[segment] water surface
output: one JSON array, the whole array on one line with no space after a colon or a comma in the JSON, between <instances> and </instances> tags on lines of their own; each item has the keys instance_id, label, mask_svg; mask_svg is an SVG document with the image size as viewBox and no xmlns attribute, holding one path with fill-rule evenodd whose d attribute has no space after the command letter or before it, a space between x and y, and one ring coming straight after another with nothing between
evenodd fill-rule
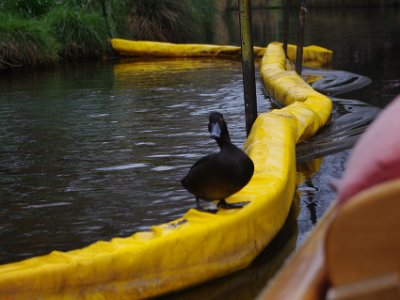
<instances>
[{"instance_id":1,"label":"water surface","mask_svg":"<svg viewBox=\"0 0 400 300\"><path fill-rule=\"evenodd\" d=\"M228 60L156 60L145 61L141 59L114 64L87 65L19 76L15 75L1 81L0 123L1 165L1 194L0 228L1 240L0 249L2 262L10 262L35 255L44 254L54 249L67 250L81 247L98 240L106 240L116 236L127 236L136 231L177 218L194 205L194 198L183 189L179 182L195 160L211 151L217 151L217 146L208 137L207 125L209 111L216 110L224 113L234 142L241 146L245 141L241 73L240 62ZM260 101L260 111L269 110L267 101ZM260 99L266 99L260 87L258 93Z\"/></svg>"}]
</instances>

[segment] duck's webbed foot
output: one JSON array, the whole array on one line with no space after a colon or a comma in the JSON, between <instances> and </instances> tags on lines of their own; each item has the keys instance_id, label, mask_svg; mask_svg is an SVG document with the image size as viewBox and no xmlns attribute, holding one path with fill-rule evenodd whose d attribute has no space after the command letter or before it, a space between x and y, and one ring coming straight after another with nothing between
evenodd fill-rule
<instances>
[{"instance_id":1,"label":"duck's webbed foot","mask_svg":"<svg viewBox=\"0 0 400 300\"><path fill-rule=\"evenodd\" d=\"M201 211L211 213L215 213L219 210L217 208L208 206L206 207L201 206L200 204L200 200L197 196L196 198L196 205L198 210Z\"/></svg>"},{"instance_id":2,"label":"duck's webbed foot","mask_svg":"<svg viewBox=\"0 0 400 300\"><path fill-rule=\"evenodd\" d=\"M241 208L249 203L251 202L244 201L246 202L229 203L226 202L225 199L221 199L217 205L217 207L225 209L237 209Z\"/></svg>"}]
</instances>

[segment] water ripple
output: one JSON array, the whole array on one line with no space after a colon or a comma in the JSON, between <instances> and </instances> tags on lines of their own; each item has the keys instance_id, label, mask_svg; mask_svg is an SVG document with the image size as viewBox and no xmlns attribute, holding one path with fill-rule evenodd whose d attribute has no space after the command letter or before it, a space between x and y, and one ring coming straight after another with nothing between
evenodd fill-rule
<instances>
[{"instance_id":1,"label":"water ripple","mask_svg":"<svg viewBox=\"0 0 400 300\"><path fill-rule=\"evenodd\" d=\"M147 164L141 163L132 163L131 164L119 165L117 166L103 167L95 169L98 171L115 171L133 169L142 168L148 166Z\"/></svg>"},{"instance_id":2,"label":"water ripple","mask_svg":"<svg viewBox=\"0 0 400 300\"><path fill-rule=\"evenodd\" d=\"M360 89L370 84L372 81L371 79L365 76L358 74L340 70L319 70L315 69L305 68L303 72L303 76L311 75L316 76L321 76L322 79L315 81L310 85L316 90L322 92L326 94L333 95L343 94L349 92Z\"/></svg>"}]
</instances>

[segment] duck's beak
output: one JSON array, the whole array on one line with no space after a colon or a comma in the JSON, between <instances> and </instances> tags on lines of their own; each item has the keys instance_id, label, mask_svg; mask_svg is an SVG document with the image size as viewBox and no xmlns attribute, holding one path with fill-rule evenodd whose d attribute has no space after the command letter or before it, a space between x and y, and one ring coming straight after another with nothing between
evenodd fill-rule
<instances>
[{"instance_id":1,"label":"duck's beak","mask_svg":"<svg viewBox=\"0 0 400 300\"><path fill-rule=\"evenodd\" d=\"M220 138L221 136L221 128L219 124L217 123L212 123L210 127L210 137L215 139L216 138Z\"/></svg>"}]
</instances>

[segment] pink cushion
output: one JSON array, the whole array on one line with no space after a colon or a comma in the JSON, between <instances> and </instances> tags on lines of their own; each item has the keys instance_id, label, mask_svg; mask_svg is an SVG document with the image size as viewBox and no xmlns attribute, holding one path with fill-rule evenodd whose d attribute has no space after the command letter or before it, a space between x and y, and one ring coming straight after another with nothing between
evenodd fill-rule
<instances>
[{"instance_id":1,"label":"pink cushion","mask_svg":"<svg viewBox=\"0 0 400 300\"><path fill-rule=\"evenodd\" d=\"M398 96L384 109L357 142L354 148L351 156L346 166L346 169L338 188L338 202L342 203L354 195L363 190L376 184L396 178L400 177L400 96Z\"/></svg>"}]
</instances>

